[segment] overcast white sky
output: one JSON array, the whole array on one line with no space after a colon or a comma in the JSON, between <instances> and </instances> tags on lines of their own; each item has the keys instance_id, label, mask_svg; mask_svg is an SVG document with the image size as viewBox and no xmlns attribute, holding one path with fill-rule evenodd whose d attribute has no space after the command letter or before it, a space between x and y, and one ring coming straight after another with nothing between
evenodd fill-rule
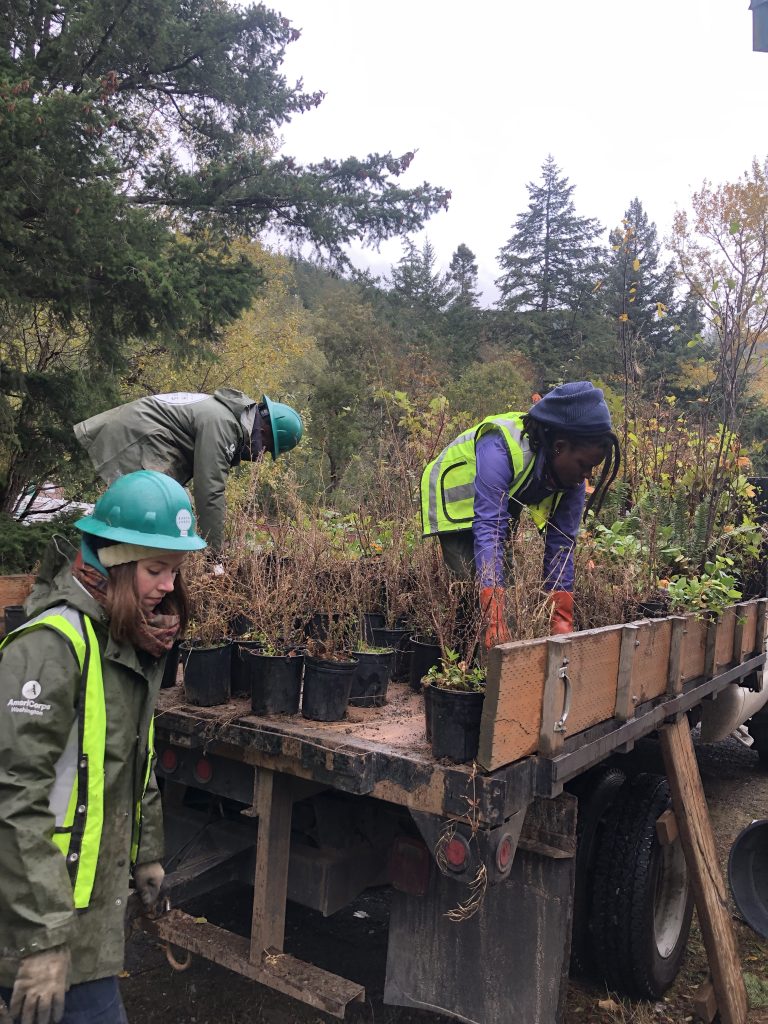
<instances>
[{"instance_id":1,"label":"overcast white sky","mask_svg":"<svg viewBox=\"0 0 768 1024\"><path fill-rule=\"evenodd\" d=\"M717 184L738 179L756 156L762 163L768 153L768 53L752 52L752 16L744 0L436 0L266 0L303 32L300 40L289 47L284 70L290 81L302 76L306 90L327 92L323 104L284 128L285 151L302 160L418 150L405 183L428 181L453 190L451 209L432 218L425 228L444 270L461 241L476 254L486 303L494 301L498 251L510 236L513 219L528 206L527 182L539 180L542 162L550 152L575 189L574 200L579 215L597 217L606 229L617 225L635 195L664 237L677 207L684 207L705 178ZM360 260L381 274L403 254L401 244L392 243Z\"/></svg>"}]
</instances>

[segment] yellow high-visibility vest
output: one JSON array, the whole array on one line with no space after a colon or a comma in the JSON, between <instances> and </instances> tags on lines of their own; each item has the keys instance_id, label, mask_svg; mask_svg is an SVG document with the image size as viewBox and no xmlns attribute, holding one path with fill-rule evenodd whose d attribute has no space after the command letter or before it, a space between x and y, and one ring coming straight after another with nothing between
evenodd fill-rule
<instances>
[{"instance_id":1,"label":"yellow high-visibility vest","mask_svg":"<svg viewBox=\"0 0 768 1024\"><path fill-rule=\"evenodd\" d=\"M72 885L75 909L82 910L89 906L95 878L104 820L104 769L106 738L106 710L100 650L90 617L62 607L63 614L55 610L23 625L7 635L0 644L0 649L17 636L42 628L53 629L67 641L80 668L81 678L77 715L64 750L56 763L56 776L49 800L49 808L56 820L51 840L64 856ZM130 861L135 864L139 844L141 823L141 802L149 781L154 750L154 716L149 727L146 767L141 795L135 807ZM67 615L78 618L75 625Z\"/></svg>"},{"instance_id":2,"label":"yellow high-visibility vest","mask_svg":"<svg viewBox=\"0 0 768 1024\"><path fill-rule=\"evenodd\" d=\"M489 430L498 430L504 437L513 469L513 478L509 493L510 501L529 479L534 466L535 456L523 431L523 413L510 412L497 416L490 416L461 434L427 465L421 477L421 508L423 536L471 529L474 518L474 484L476 473L476 442ZM538 529L543 531L550 516L562 496L562 492L556 492L535 505L527 507Z\"/></svg>"}]
</instances>

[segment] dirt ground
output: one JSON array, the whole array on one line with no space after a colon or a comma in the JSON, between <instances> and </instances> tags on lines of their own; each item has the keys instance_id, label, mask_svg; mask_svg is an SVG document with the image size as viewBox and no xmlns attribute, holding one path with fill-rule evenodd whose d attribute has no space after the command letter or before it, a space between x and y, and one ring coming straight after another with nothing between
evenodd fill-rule
<instances>
[{"instance_id":1,"label":"dirt ground","mask_svg":"<svg viewBox=\"0 0 768 1024\"><path fill-rule=\"evenodd\" d=\"M122 989L130 1021L146 1024L326 1024L334 1019L196 957L188 970L178 974L168 966L163 952L144 936L136 933L130 940ZM388 907L385 890L371 890L349 907L327 919L289 903L285 948L296 955L365 985L367 1003L351 1006L346 1019L352 1024L449 1024L449 1017L383 1005L382 999L386 956ZM755 753L732 739L716 745L697 745L697 753L723 873L731 844L742 828L756 818L768 817L768 772ZM575 981L570 984L564 1024L678 1024L694 1020L693 995L707 973L705 952L695 919L685 964L672 990L658 1003L631 1003L601 989ZM738 918L731 902L737 940L750 999L749 1024L768 1024L768 945ZM224 913L228 926L247 935L250 913L247 891L220 892L184 909L214 921Z\"/></svg>"}]
</instances>

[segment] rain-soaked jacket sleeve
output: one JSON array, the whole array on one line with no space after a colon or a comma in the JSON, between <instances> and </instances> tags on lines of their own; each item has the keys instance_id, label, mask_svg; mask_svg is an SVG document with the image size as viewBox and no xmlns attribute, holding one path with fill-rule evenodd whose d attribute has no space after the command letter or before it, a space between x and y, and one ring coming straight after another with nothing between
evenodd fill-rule
<instances>
[{"instance_id":1,"label":"rain-soaked jacket sleeve","mask_svg":"<svg viewBox=\"0 0 768 1024\"><path fill-rule=\"evenodd\" d=\"M164 855L163 824L161 798L153 769L150 775L146 791L142 800L141 811L141 832L136 864L144 864L162 860Z\"/></svg>"},{"instance_id":2,"label":"rain-soaked jacket sleeve","mask_svg":"<svg viewBox=\"0 0 768 1024\"><path fill-rule=\"evenodd\" d=\"M56 820L48 808L58 760L68 741L75 717L80 673L73 656L65 641L54 633L41 630L11 641L0 654L0 917L3 940L0 957L24 956L68 942L74 917L72 890L63 855L51 840Z\"/></svg>"},{"instance_id":3,"label":"rain-soaked jacket sleeve","mask_svg":"<svg viewBox=\"0 0 768 1024\"><path fill-rule=\"evenodd\" d=\"M229 412L222 410L222 415L210 418L199 425L195 440L193 488L199 531L214 551L220 550L224 540L225 494L227 477L235 454L241 444L242 430L236 418Z\"/></svg>"}]
</instances>

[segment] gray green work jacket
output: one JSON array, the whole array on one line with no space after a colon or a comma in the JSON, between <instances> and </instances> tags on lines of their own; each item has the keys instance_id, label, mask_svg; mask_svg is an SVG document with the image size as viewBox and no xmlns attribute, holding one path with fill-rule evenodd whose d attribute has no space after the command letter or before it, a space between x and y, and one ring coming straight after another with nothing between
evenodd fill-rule
<instances>
[{"instance_id":1,"label":"gray green work jacket","mask_svg":"<svg viewBox=\"0 0 768 1024\"><path fill-rule=\"evenodd\" d=\"M0 986L12 986L20 958L66 943L72 954L71 984L115 975L123 968L125 907L129 891L130 858L134 810L144 784L147 737L165 659L153 659L109 638L102 609L71 576L69 558L48 559L49 573L42 571L27 607L33 614L65 606L82 611L91 618L101 651L107 721L104 772L104 823L93 890L87 910L73 910L72 886L63 855L50 839L56 821L49 807L56 764L64 749L75 717L80 687L80 671L71 649L60 635L45 627L7 642L0 661ZM153 772L142 803L142 826L137 864L162 859L162 812ZM52 580L54 560L60 567Z\"/></svg>"},{"instance_id":2,"label":"gray green work jacket","mask_svg":"<svg viewBox=\"0 0 768 1024\"><path fill-rule=\"evenodd\" d=\"M215 551L222 547L224 531L226 479L230 468L239 461L242 447L250 438L258 403L238 390L223 388L210 395L184 392L145 397L103 412L77 424L74 429L78 441L88 453L97 472L108 485L123 474L143 469L156 470L165 473L185 485L192 479L198 530Z\"/></svg>"}]
</instances>

